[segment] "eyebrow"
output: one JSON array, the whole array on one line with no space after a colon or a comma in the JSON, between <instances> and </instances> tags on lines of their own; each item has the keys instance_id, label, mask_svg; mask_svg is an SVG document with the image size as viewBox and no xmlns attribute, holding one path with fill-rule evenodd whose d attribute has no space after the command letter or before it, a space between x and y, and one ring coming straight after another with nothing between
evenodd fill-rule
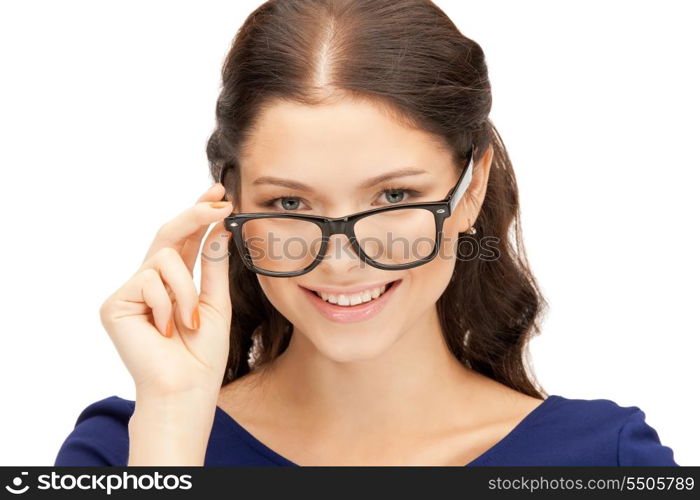
<instances>
[{"instance_id":1,"label":"eyebrow","mask_svg":"<svg viewBox=\"0 0 700 500\"><path fill-rule=\"evenodd\" d=\"M366 189L386 181L401 177L416 175L427 174L428 171L421 169L411 167L407 167L379 175L365 181L358 187L361 189ZM262 176L253 181L252 185L274 185L306 192L313 192L313 188L305 184L293 180L280 178L269 176Z\"/></svg>"}]
</instances>

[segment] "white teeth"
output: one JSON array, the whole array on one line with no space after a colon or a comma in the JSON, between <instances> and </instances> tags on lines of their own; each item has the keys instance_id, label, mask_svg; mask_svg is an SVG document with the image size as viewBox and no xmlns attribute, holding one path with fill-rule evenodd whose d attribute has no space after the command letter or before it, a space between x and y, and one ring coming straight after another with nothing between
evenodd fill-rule
<instances>
[{"instance_id":1,"label":"white teeth","mask_svg":"<svg viewBox=\"0 0 700 500\"><path fill-rule=\"evenodd\" d=\"M322 292L316 293L325 301L342 306L350 306L368 302L381 296L386 291L386 285L366 290L353 294L343 294L335 295Z\"/></svg>"}]
</instances>

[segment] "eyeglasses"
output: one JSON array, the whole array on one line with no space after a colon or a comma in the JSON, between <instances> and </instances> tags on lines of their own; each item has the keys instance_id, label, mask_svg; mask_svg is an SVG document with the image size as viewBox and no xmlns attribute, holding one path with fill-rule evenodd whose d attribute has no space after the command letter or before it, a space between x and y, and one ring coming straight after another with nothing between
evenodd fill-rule
<instances>
[{"instance_id":1,"label":"eyeglasses","mask_svg":"<svg viewBox=\"0 0 700 500\"><path fill-rule=\"evenodd\" d=\"M246 267L255 273L275 277L294 277L310 272L324 259L330 237L336 234L346 234L352 249L362 261L374 267L385 270L401 270L420 266L434 259L440 248L444 220L452 214L468 187L472 177L475 149L471 148L464 168L458 181L442 201L397 204L359 212L342 217L330 218L321 216L274 212L242 213L228 216L224 220L225 228L231 232L238 250ZM219 182L223 183L226 167L220 173Z\"/></svg>"}]
</instances>

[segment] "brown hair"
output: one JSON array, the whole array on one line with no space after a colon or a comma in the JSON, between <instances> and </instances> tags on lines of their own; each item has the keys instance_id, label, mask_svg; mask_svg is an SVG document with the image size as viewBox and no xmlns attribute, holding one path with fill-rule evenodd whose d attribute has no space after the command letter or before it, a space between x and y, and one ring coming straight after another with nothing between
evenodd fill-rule
<instances>
[{"instance_id":1,"label":"brown hair","mask_svg":"<svg viewBox=\"0 0 700 500\"><path fill-rule=\"evenodd\" d=\"M252 12L236 35L222 69L222 87L216 106L217 125L208 142L206 150L213 179L217 180L222 168L227 167L226 190L236 200L240 199L240 174L237 164L262 108L280 100L289 100L311 106L327 103L337 98L367 99L401 122L434 135L453 152L455 166L463 165L471 146L477 149L476 164L490 144L495 148L485 197L475 227L479 236L494 238L499 256L495 259L457 259L453 278L436 305L445 339L452 353L464 365L533 398L543 396L530 369L527 345L531 336L540 333L539 320L546 303L530 271L523 246L519 218L518 191L511 162L499 134L489 117L492 99L484 52L476 42L463 36L446 14L429 0L269 0ZM255 342L255 366L264 366L284 351L291 337L292 324L274 308L263 292L254 273L245 268L232 241L229 274L231 299L233 308L228 363L222 386L251 371L251 353ZM516 246L508 239L513 226Z\"/></svg>"}]
</instances>

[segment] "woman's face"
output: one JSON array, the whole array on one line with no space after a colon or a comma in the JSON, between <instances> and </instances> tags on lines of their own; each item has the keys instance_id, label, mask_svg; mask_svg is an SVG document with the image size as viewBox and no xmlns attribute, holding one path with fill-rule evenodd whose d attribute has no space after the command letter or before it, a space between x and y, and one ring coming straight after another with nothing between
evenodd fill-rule
<instances>
[{"instance_id":1,"label":"woman's face","mask_svg":"<svg viewBox=\"0 0 700 500\"><path fill-rule=\"evenodd\" d=\"M236 211L296 213L338 217L369 209L400 203L442 200L457 182L460 172L451 160L451 153L429 134L403 126L369 102L343 100L330 105L311 107L281 101L263 111L241 158L241 199ZM491 159L490 151L476 166L469 193L460 202L456 211L445 220L442 246L436 258L427 264L404 270L381 270L363 263L350 247L346 235L334 235L329 239L326 257L310 273L290 278L281 278L256 275L269 301L294 325L295 341L321 355L339 362L371 359L386 351L401 338L436 328L436 302L448 284L455 265L457 236L471 227L482 201ZM376 299L350 307L325 302L307 289L337 291L330 300L355 303L359 297L340 293L345 290L366 289L373 297L372 288L396 282ZM407 167L424 172L394 178L369 187L361 187L369 179ZM261 182L262 177L289 180L309 186L306 190L294 189L267 181Z\"/></svg>"}]
</instances>

